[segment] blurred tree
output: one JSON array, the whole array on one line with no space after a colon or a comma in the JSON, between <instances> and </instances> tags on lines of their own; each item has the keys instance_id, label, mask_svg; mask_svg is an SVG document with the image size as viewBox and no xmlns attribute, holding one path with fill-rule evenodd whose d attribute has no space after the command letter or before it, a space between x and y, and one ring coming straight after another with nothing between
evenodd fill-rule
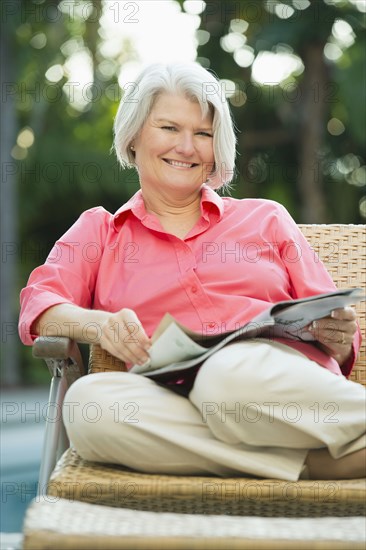
<instances>
[{"instance_id":1,"label":"blurred tree","mask_svg":"<svg viewBox=\"0 0 366 550\"><path fill-rule=\"evenodd\" d=\"M207 1L205 10L201 15L201 26L198 32L198 60L220 76L232 106L235 120L239 130L238 150L239 154L237 188L234 192L240 196L261 196L278 200L286 205L299 222L315 223L338 222L361 222L362 218L359 206L366 173L364 150L366 140L365 127L365 19L354 3L346 0L255 0L249 2L221 1ZM273 82L271 64L283 63L282 78ZM285 68L292 64L294 68L286 73Z\"/></svg>"},{"instance_id":2,"label":"blurred tree","mask_svg":"<svg viewBox=\"0 0 366 550\"><path fill-rule=\"evenodd\" d=\"M362 222L359 206L365 181L364 145L366 140L364 124L365 23L353 0L269 0L231 1L207 0L197 35L198 61L216 72L222 80L223 93L228 94L239 133L236 196L261 196L281 201L300 222ZM109 153L112 142L112 123L123 91L118 84L119 71L126 62L138 59L133 47L121 31L112 49L107 47L108 29L105 24L107 6L111 15L126 17L130 12L121 12L120 3L95 0L7 0L0 3L3 35L12 50L3 48L7 58L7 69L2 75L6 96L2 104L7 117L1 145L3 167L8 153L15 182L8 179L3 191L16 188L19 196L19 237L15 236L12 209L17 203L15 194L11 194L2 213L8 221L5 241L15 242L18 264L6 263L6 279L14 282L12 293L5 285L2 292L8 296L15 312L18 308L18 294L32 269L44 261L53 243L77 218L83 210L99 204L113 212L138 189L135 171L121 171L113 155ZM21 349L24 381L48 380L48 373L39 362L31 362L29 350ZM278 81L271 77L272 68L279 61L283 75ZM179 1L181 8L189 10L189 2Z\"/></svg>"},{"instance_id":3,"label":"blurred tree","mask_svg":"<svg viewBox=\"0 0 366 550\"><path fill-rule=\"evenodd\" d=\"M11 319L17 323L19 291L25 285L31 269L43 262L56 239L75 221L83 210L100 204L113 212L138 189L137 175L131 170L121 171L114 156L110 151L113 139L112 124L122 93L117 80L122 63L137 58L131 45L126 39L115 53L107 54L102 52L103 34L101 21L105 3L98 1L8 0L2 5L1 22L9 41L13 58L7 65L9 71L14 68L13 74L4 74L3 79L7 84L7 103L3 105L12 124L6 127L6 137L14 178L13 185L19 196L18 216L10 216L9 201L2 206L8 209L8 219L19 219L19 235L13 233L10 239L18 250L14 258L18 263L11 272L10 261L4 267L12 287L2 285L2 291L11 298ZM32 360L28 351L22 346L22 375L25 382L49 381L48 374L40 362ZM5 383L12 384L22 380L3 355L1 365ZM7 338L7 357L11 356L11 340L20 346L15 332ZM2 140L2 152L6 142Z\"/></svg>"},{"instance_id":4,"label":"blurred tree","mask_svg":"<svg viewBox=\"0 0 366 550\"><path fill-rule=\"evenodd\" d=\"M0 292L2 345L1 346L1 365L6 365L6 369L1 370L1 380L3 385L14 385L20 381L20 369L18 349L16 337L17 317L15 305L15 295L14 280L16 276L17 268L18 231L17 222L17 209L16 176L11 151L15 140L17 129L16 115L13 98L11 92L15 77L13 51L11 47L11 37L14 30L13 25L4 25L1 19L1 61L0 68L2 97L1 104L1 136L0 140L1 148L1 199L0 203L1 217L2 272ZM19 0L14 0L12 6L17 10L20 5ZM10 93L10 97L6 96Z\"/></svg>"}]
</instances>

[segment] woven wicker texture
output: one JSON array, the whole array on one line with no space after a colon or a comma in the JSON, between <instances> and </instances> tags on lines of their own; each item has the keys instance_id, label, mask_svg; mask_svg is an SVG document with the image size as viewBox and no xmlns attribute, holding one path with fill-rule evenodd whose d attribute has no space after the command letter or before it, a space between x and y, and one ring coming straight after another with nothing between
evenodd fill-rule
<instances>
[{"instance_id":1,"label":"woven wicker texture","mask_svg":"<svg viewBox=\"0 0 366 550\"><path fill-rule=\"evenodd\" d=\"M237 549L311 549L364 548L365 534L365 523L363 518L318 518L304 519L244 517L186 515L170 513L165 514L112 508L60 499L54 502L45 501L33 502L27 511L24 528L24 550L39 550L52 548L63 549L83 548L88 549L167 549L175 548L190 550L195 549L220 550Z\"/></svg>"},{"instance_id":2,"label":"woven wicker texture","mask_svg":"<svg viewBox=\"0 0 366 550\"><path fill-rule=\"evenodd\" d=\"M338 288L362 287L366 291L366 225L355 225L335 224L333 225L299 225L299 227L331 275ZM366 385L366 323L365 302L361 302L356 305L363 339L358 359L350 379Z\"/></svg>"},{"instance_id":3,"label":"woven wicker texture","mask_svg":"<svg viewBox=\"0 0 366 550\"><path fill-rule=\"evenodd\" d=\"M344 225L340 224L328 225L312 225L298 225L311 245L315 254L319 257L330 273L338 288L361 287L366 290L366 225ZM115 358L97 345L93 345L90 350L89 367L89 372L125 371L125 366L123 362ZM358 359L350 378L366 386L366 338L364 338ZM355 305L358 312L361 330L364 336L366 328L365 301Z\"/></svg>"},{"instance_id":4,"label":"woven wicker texture","mask_svg":"<svg viewBox=\"0 0 366 550\"><path fill-rule=\"evenodd\" d=\"M271 517L359 516L365 513L366 480L348 480L326 481L304 480L296 482L249 478L222 478L214 477L157 475L141 473L126 469L120 466L89 462L80 458L74 449L68 449L60 459L52 476L48 488L48 495L53 497L134 509L147 511L207 514L222 514Z\"/></svg>"},{"instance_id":5,"label":"woven wicker texture","mask_svg":"<svg viewBox=\"0 0 366 550\"><path fill-rule=\"evenodd\" d=\"M310 516L353 516L365 513L365 480L339 481L308 481L290 482L249 478L222 479L214 477L183 477L141 474L112 465L105 465L84 461L72 450L68 450L59 462L51 478L48 493L54 496L120 507L168 512L247 515L303 517ZM339 225L300 225L301 229L330 272L339 288L352 287L365 287L366 263L365 226ZM90 372L103 372L111 370L125 370L124 364L97 346L91 346ZM366 384L365 350L366 338L352 378L356 381ZM361 327L365 333L365 311L358 305Z\"/></svg>"},{"instance_id":6,"label":"woven wicker texture","mask_svg":"<svg viewBox=\"0 0 366 550\"><path fill-rule=\"evenodd\" d=\"M107 351L102 349L99 345L91 345L90 348L89 361L88 370L89 374L92 373L102 372L119 371L126 371L126 367L124 362L111 355Z\"/></svg>"}]
</instances>

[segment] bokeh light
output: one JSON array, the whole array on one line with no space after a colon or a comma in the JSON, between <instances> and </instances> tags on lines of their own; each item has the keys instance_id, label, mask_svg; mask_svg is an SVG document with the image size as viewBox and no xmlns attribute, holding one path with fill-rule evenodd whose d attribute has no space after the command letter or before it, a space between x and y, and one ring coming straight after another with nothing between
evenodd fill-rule
<instances>
[{"instance_id":1,"label":"bokeh light","mask_svg":"<svg viewBox=\"0 0 366 550\"><path fill-rule=\"evenodd\" d=\"M253 63L252 70L252 80L261 84L274 85L278 84L293 74L298 75L302 73L304 69L304 66L301 59L297 55L285 53L260 52L257 56Z\"/></svg>"},{"instance_id":2,"label":"bokeh light","mask_svg":"<svg viewBox=\"0 0 366 550\"><path fill-rule=\"evenodd\" d=\"M17 145L20 147L24 148L28 148L32 146L34 142L34 133L31 127L24 127L19 133L17 139Z\"/></svg>"},{"instance_id":3,"label":"bokeh light","mask_svg":"<svg viewBox=\"0 0 366 550\"><path fill-rule=\"evenodd\" d=\"M345 130L345 127L342 121L341 121L337 118L333 117L328 121L327 125L327 129L330 134L334 136L338 136L342 134Z\"/></svg>"}]
</instances>

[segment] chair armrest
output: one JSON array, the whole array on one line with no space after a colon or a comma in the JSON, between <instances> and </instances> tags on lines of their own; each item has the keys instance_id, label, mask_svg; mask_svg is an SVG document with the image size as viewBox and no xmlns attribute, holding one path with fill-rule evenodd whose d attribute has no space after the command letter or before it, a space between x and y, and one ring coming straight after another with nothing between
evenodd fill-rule
<instances>
[{"instance_id":1,"label":"chair armrest","mask_svg":"<svg viewBox=\"0 0 366 550\"><path fill-rule=\"evenodd\" d=\"M33 357L44 359L52 376L65 376L69 386L78 378L86 374L86 372L78 345L75 341L67 337L41 336L34 341L32 351Z\"/></svg>"},{"instance_id":2,"label":"chair armrest","mask_svg":"<svg viewBox=\"0 0 366 550\"><path fill-rule=\"evenodd\" d=\"M33 356L37 358L41 358L66 359L71 356L72 352L75 348L75 343L72 339L67 337L46 336L38 336L34 342L33 347Z\"/></svg>"},{"instance_id":3,"label":"chair armrest","mask_svg":"<svg viewBox=\"0 0 366 550\"><path fill-rule=\"evenodd\" d=\"M62 419L62 415L57 414L56 420L53 418L55 407L57 411L62 410L65 395L67 390L77 379L86 374L79 348L76 342L66 337L48 337L40 336L34 341L32 352L34 357L44 359L52 377L46 419L46 428L43 447L38 487L38 497L46 494L49 479L57 461L69 445L69 442Z\"/></svg>"}]
</instances>

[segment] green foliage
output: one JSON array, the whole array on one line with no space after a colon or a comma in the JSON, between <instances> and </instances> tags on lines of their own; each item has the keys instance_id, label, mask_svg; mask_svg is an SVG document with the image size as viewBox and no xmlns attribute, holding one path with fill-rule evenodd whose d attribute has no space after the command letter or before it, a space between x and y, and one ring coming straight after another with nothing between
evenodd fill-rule
<instances>
[{"instance_id":1,"label":"green foliage","mask_svg":"<svg viewBox=\"0 0 366 550\"><path fill-rule=\"evenodd\" d=\"M254 2L220 2L208 5L203 15L200 29L210 33L210 39L198 49L198 58L219 76L235 83L237 92L230 100L238 131L239 175L234 193L238 196L256 196L275 199L287 206L297 221L364 223L358 205L366 188L360 184L354 185L350 176L337 170L337 160L351 153L358 161L358 166L365 165L364 148L366 139L365 122L365 18L351 2L312 1L307 9L294 9L296 3L289 0L277 1L258 0ZM305 69L302 73L293 75L279 85L271 86L253 82L252 66L241 67L234 61L234 54L223 50L222 39L232 32L231 21L246 20L247 28L241 33L245 38L245 47L252 47L255 56L264 51L293 53L303 61ZM306 136L304 122L310 118L312 125L318 127L320 146L307 161L313 172L312 184L318 187L323 197L324 218L307 220L304 205L311 193L310 186L307 196L299 186L299 179L304 167L300 159ZM321 53L327 42L336 43L332 34L333 25L339 19L351 25L355 43L345 49L338 61L330 61ZM343 134L331 135L327 129L327 123L332 118L339 119L345 127ZM276 6L284 15L286 4L293 12L290 17L282 18L275 12ZM258 164L258 158L263 169L254 171L259 177L251 176L249 166ZM316 114L319 101L323 111L321 120L309 110L309 103ZM246 101L235 105L238 92L246 95ZM319 65L318 72L325 80L318 80L313 65Z\"/></svg>"},{"instance_id":2,"label":"green foliage","mask_svg":"<svg viewBox=\"0 0 366 550\"><path fill-rule=\"evenodd\" d=\"M366 29L363 29L358 35L358 40L348 49L339 65L335 67L335 79L339 86L339 90L340 102L342 106L346 121L348 122L350 135L354 141L356 148L358 144L364 148L366 145L366 132L365 128L366 114L365 87L365 63L366 41Z\"/></svg>"},{"instance_id":3,"label":"green foliage","mask_svg":"<svg viewBox=\"0 0 366 550\"><path fill-rule=\"evenodd\" d=\"M9 61L16 89L15 105L17 118L16 136L25 127L32 128L35 143L27 148L27 157L16 161L19 208L20 253L18 287L24 286L31 269L43 262L54 241L74 222L83 210L100 204L113 212L138 189L137 175L132 171L121 171L111 150L112 141L112 125L121 94L117 81L119 66L135 57L131 45L125 41L123 51L107 58L101 53L99 29L102 3L95 0L89 18L71 17L59 10L54 0L22 0L20 10L8 19L6 30L12 45ZM305 71L289 78L278 86L268 86L252 82L252 66L240 68L231 54L221 48L220 39L228 33L231 20L244 18L246 2L208 2L201 16L201 29L210 32L208 43L198 47L198 61L208 66L223 79L231 80L246 97L246 102L237 106L231 97L232 109L238 130L238 162L236 184L232 192L237 197L254 196L271 198L283 203L299 222L303 220L301 210L304 199L298 184L301 168L300 156L303 122L310 115L304 108L306 75L310 67L306 62L310 47L327 43L335 20L342 19L352 26L355 43L346 49L338 61L323 61L328 81L332 87L325 90L324 120L312 120L323 127L322 145L318 152L321 185L324 193L327 218L316 221L363 223L358 206L364 188L361 183L350 184L352 173L336 171L337 161L352 155L354 169L364 165L365 127L365 23L362 15L349 1L335 2L316 0L305 10L295 10L291 17L283 20L273 12L276 2L257 1L248 3L256 7L255 17L249 18L245 33L246 45L252 47L255 55L262 51L288 51L298 55L305 63ZM45 77L47 71L56 65L64 66L72 52L79 49L87 52L90 57L94 84L90 102L81 110L76 109L65 92L66 74L52 82ZM342 120L346 130L339 136L330 135L325 128L330 117ZM26 367L35 368L28 349L21 354ZM310 90L316 103L317 82L313 82ZM48 375L36 373L29 378L39 380ZM282 0L281 5L294 6L292 1ZM104 61L109 70L103 72L100 67ZM39 17L39 13L47 13L50 17ZM180 5L184 10L184 0L179 0ZM219 7L213 15L213 7Z\"/></svg>"}]
</instances>

